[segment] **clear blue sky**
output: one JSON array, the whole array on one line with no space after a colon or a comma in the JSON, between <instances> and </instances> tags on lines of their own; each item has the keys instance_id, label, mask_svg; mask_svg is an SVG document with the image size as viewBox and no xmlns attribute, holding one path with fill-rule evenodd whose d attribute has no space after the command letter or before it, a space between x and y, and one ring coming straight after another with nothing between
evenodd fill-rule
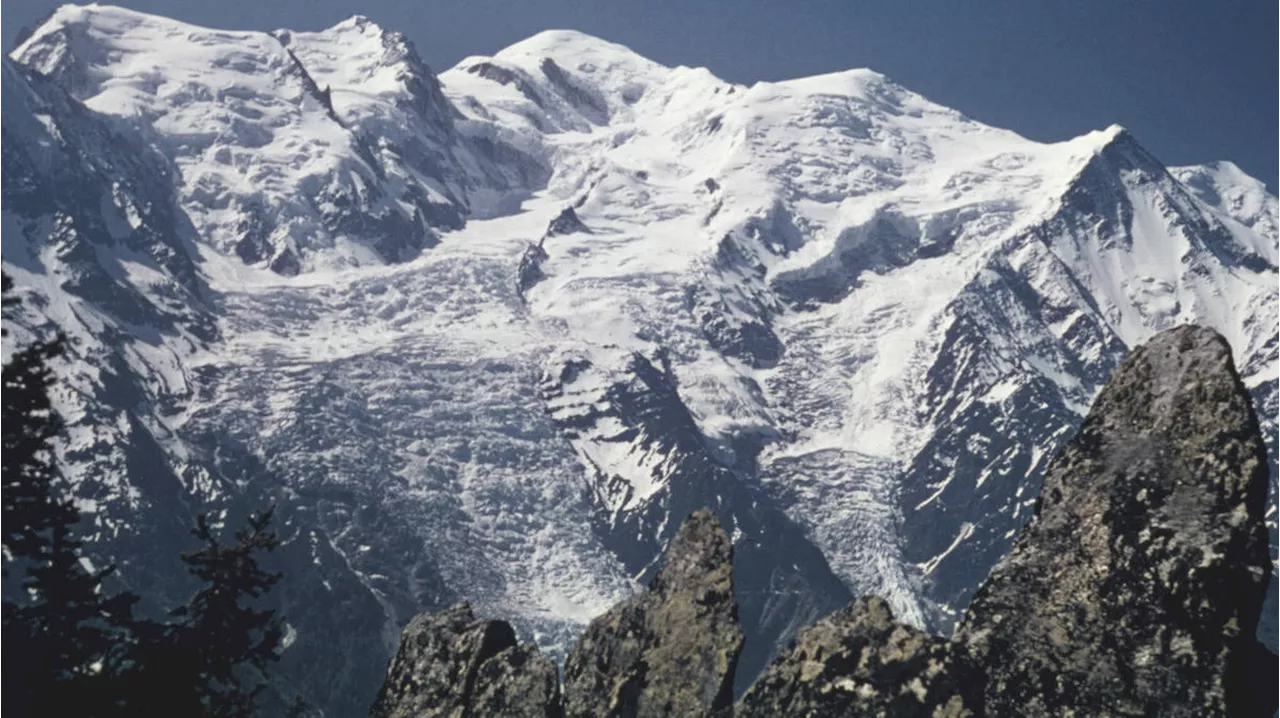
<instances>
[{"instance_id":1,"label":"clear blue sky","mask_svg":"<svg viewBox=\"0 0 1280 718\"><path fill-rule=\"evenodd\" d=\"M580 2L565 0L124 0L119 4L208 26L239 29L319 29L358 12L409 35L428 64L441 71L470 54L488 54L545 28L573 28L624 44L661 64L705 66L724 79L740 82L783 79L855 67L871 67L913 90L989 124L1009 128L1036 140L1060 140L1117 122L1129 128L1146 147L1171 166L1227 158L1277 190L1278 4L1276 0L607 0ZM6 43L60 3L49 0L3 0L2 17Z\"/></svg>"}]
</instances>

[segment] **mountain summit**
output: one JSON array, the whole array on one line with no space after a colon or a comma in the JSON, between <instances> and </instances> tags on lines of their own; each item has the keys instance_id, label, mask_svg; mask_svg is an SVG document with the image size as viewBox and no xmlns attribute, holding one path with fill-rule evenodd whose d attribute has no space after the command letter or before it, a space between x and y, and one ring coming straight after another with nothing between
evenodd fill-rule
<instances>
[{"instance_id":1,"label":"mountain summit","mask_svg":"<svg viewBox=\"0 0 1280 718\"><path fill-rule=\"evenodd\" d=\"M404 36L357 17L320 32L223 32L97 4L61 7L3 61L3 265L31 300L14 333L56 323L72 338L59 405L71 432L62 459L96 531L95 552L121 562L123 579L158 592L182 593L165 547L187 535L179 517L274 501L283 527L281 610L290 620L284 671L328 715L361 715L372 701L401 627L415 614L469 600L478 615L508 616L522 637L559 659L580 628L650 579L682 516L709 505L733 541L734 591L745 636L739 690L797 630L862 594L882 595L899 619L945 632L1032 513L1046 466L1127 352L1159 331L1190 322L1215 328L1228 343L1268 438L1277 433L1277 199L1230 165L1167 169L1120 127L1046 145L980 124L865 69L747 87L721 81L704 69L661 67L620 46L570 31L550 31L436 75Z\"/></svg>"}]
</instances>

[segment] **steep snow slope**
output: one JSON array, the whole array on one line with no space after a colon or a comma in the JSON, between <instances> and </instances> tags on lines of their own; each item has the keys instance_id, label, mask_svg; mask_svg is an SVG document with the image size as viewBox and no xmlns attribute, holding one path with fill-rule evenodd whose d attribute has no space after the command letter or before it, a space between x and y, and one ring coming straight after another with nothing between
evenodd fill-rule
<instances>
[{"instance_id":1,"label":"steep snow slope","mask_svg":"<svg viewBox=\"0 0 1280 718\"><path fill-rule=\"evenodd\" d=\"M58 87L5 59L3 69L4 145L3 224L4 268L29 296L15 341L5 340L5 355L28 338L22 330L43 331L50 321L68 336L70 357L57 398L71 430L64 455L87 461L81 498L90 506L110 507L101 529L114 533L113 519L140 507L126 470L125 447L145 440L141 435L162 432L151 412L167 412L188 393L183 364L217 335L214 320L208 313L192 253L196 232L172 202L173 167L137 136L78 105ZM118 414L113 397L134 394L149 405L141 415Z\"/></svg>"},{"instance_id":2,"label":"steep snow slope","mask_svg":"<svg viewBox=\"0 0 1280 718\"><path fill-rule=\"evenodd\" d=\"M1268 237L1276 234L1278 221L1277 198L1268 192L1264 183L1247 175L1232 162L1222 161L1204 165L1169 168L1170 173L1187 187L1201 200L1227 217L1236 221L1255 231L1255 236ZM1255 247L1256 251L1274 262L1276 247L1263 243Z\"/></svg>"},{"instance_id":3,"label":"steep snow slope","mask_svg":"<svg viewBox=\"0 0 1280 718\"><path fill-rule=\"evenodd\" d=\"M65 457L82 487L107 474L131 504L97 503L103 555L132 556L137 581L165 588L166 556L121 537L143 527L171 543L182 539L182 518L201 506L229 514L270 499L283 507L286 582L277 598L291 625L287 678L330 715L357 715L368 706L394 630L415 611L463 599L512 621L555 653L583 623L644 579L684 514L710 504L733 531L739 601L748 638L739 678L744 683L796 628L861 592L881 593L905 619L944 630L1031 511L1045 464L1127 349L1165 327L1196 320L1228 336L1270 434L1276 427L1276 199L1229 164L1167 171L1120 127L1047 146L977 123L864 69L744 88L697 69L662 67L614 44L571 31L550 31L433 76L405 38L358 17L321 32L227 33L108 7L61 8L5 62L5 266L37 297L24 324L49 320L78 327L76 433L111 419L116 432ZM82 157L66 171L44 157Z\"/></svg>"}]
</instances>

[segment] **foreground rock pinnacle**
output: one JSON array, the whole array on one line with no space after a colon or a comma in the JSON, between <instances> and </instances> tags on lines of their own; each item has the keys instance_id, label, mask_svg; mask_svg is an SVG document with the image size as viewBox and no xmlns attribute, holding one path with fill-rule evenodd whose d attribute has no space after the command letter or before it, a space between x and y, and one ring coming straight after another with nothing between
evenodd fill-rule
<instances>
[{"instance_id":1,"label":"foreground rock pinnacle","mask_svg":"<svg viewBox=\"0 0 1280 718\"><path fill-rule=\"evenodd\" d=\"M1268 479L1264 445L1248 395L1234 368L1227 342L1211 329L1183 327L1162 333L1132 353L1107 383L1078 433L1049 466L1035 516L975 596L955 636L986 666L988 714L1001 716L1122 715L1198 716L1259 715L1247 673L1265 658L1254 637L1270 569L1263 520ZM1274 707L1275 670L1271 668L1265 686Z\"/></svg>"},{"instance_id":2,"label":"foreground rock pinnacle","mask_svg":"<svg viewBox=\"0 0 1280 718\"><path fill-rule=\"evenodd\" d=\"M733 676L743 641L732 584L732 544L712 512L704 509L693 514L680 528L667 551L664 565L647 591L615 607L592 622L566 658L564 674L565 713L569 718L686 716L691 717L726 714L731 709Z\"/></svg>"},{"instance_id":3,"label":"foreground rock pinnacle","mask_svg":"<svg viewBox=\"0 0 1280 718\"><path fill-rule=\"evenodd\" d=\"M371 718L462 718L468 716L502 716L506 718L561 718L561 709L556 665L531 645L518 645L513 629L504 621L476 621L468 604L461 604L440 613L424 613L414 618L403 632L400 648L390 664L387 678L370 713Z\"/></svg>"}]
</instances>

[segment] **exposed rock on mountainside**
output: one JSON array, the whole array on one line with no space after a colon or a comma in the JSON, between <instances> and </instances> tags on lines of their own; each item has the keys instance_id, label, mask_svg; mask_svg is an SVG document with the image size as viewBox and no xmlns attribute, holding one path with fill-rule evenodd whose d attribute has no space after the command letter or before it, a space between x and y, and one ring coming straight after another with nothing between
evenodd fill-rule
<instances>
[{"instance_id":1,"label":"exposed rock on mountainside","mask_svg":"<svg viewBox=\"0 0 1280 718\"><path fill-rule=\"evenodd\" d=\"M735 714L742 718L773 718L779 716L879 716L899 718L969 718L982 715L983 688L982 673L963 651L959 651L948 641L895 621L885 600L871 597L858 599L799 634L794 642L763 672L738 704Z\"/></svg>"},{"instance_id":2,"label":"exposed rock on mountainside","mask_svg":"<svg viewBox=\"0 0 1280 718\"><path fill-rule=\"evenodd\" d=\"M460 718L464 716L502 716L508 718L560 718L561 714L557 668L554 662L540 655L535 645L518 645L513 628L505 621L475 620L469 605L461 604L442 613L417 615L404 630L399 650L389 666L387 678L370 713L371 718Z\"/></svg>"},{"instance_id":3,"label":"exposed rock on mountainside","mask_svg":"<svg viewBox=\"0 0 1280 718\"><path fill-rule=\"evenodd\" d=\"M691 516L681 527L666 554L664 565L647 590L593 620L571 650L565 662L565 713L568 718L592 718L603 716L646 718L720 715L731 707L733 677L743 642L732 582L732 545L713 512L702 509Z\"/></svg>"},{"instance_id":4,"label":"exposed rock on mountainside","mask_svg":"<svg viewBox=\"0 0 1280 718\"><path fill-rule=\"evenodd\" d=\"M633 718L717 716L731 714L733 677L743 640L732 588L732 546L714 513L702 509L682 524L648 590L622 603L595 619L575 644L566 661L563 707L555 665L530 645L518 646L510 625L502 621L476 621L466 603L440 613L418 615L404 631L399 652L389 666L387 678L371 712L371 718L423 718L431 716L516 717L548 716Z\"/></svg>"},{"instance_id":5,"label":"exposed rock on mountainside","mask_svg":"<svg viewBox=\"0 0 1280 718\"><path fill-rule=\"evenodd\" d=\"M1247 680L1256 642L1254 635L1270 571L1263 517L1266 510L1267 474L1265 450L1248 394L1237 376L1226 341L1210 329L1183 327L1163 333L1133 353L1106 385L1077 435L1050 464L1034 518L977 593L955 637L974 651L987 671L988 713L999 716L1124 715L1201 716L1254 715L1250 689L1261 688L1275 700L1274 658L1269 683L1259 687Z\"/></svg>"}]
</instances>

